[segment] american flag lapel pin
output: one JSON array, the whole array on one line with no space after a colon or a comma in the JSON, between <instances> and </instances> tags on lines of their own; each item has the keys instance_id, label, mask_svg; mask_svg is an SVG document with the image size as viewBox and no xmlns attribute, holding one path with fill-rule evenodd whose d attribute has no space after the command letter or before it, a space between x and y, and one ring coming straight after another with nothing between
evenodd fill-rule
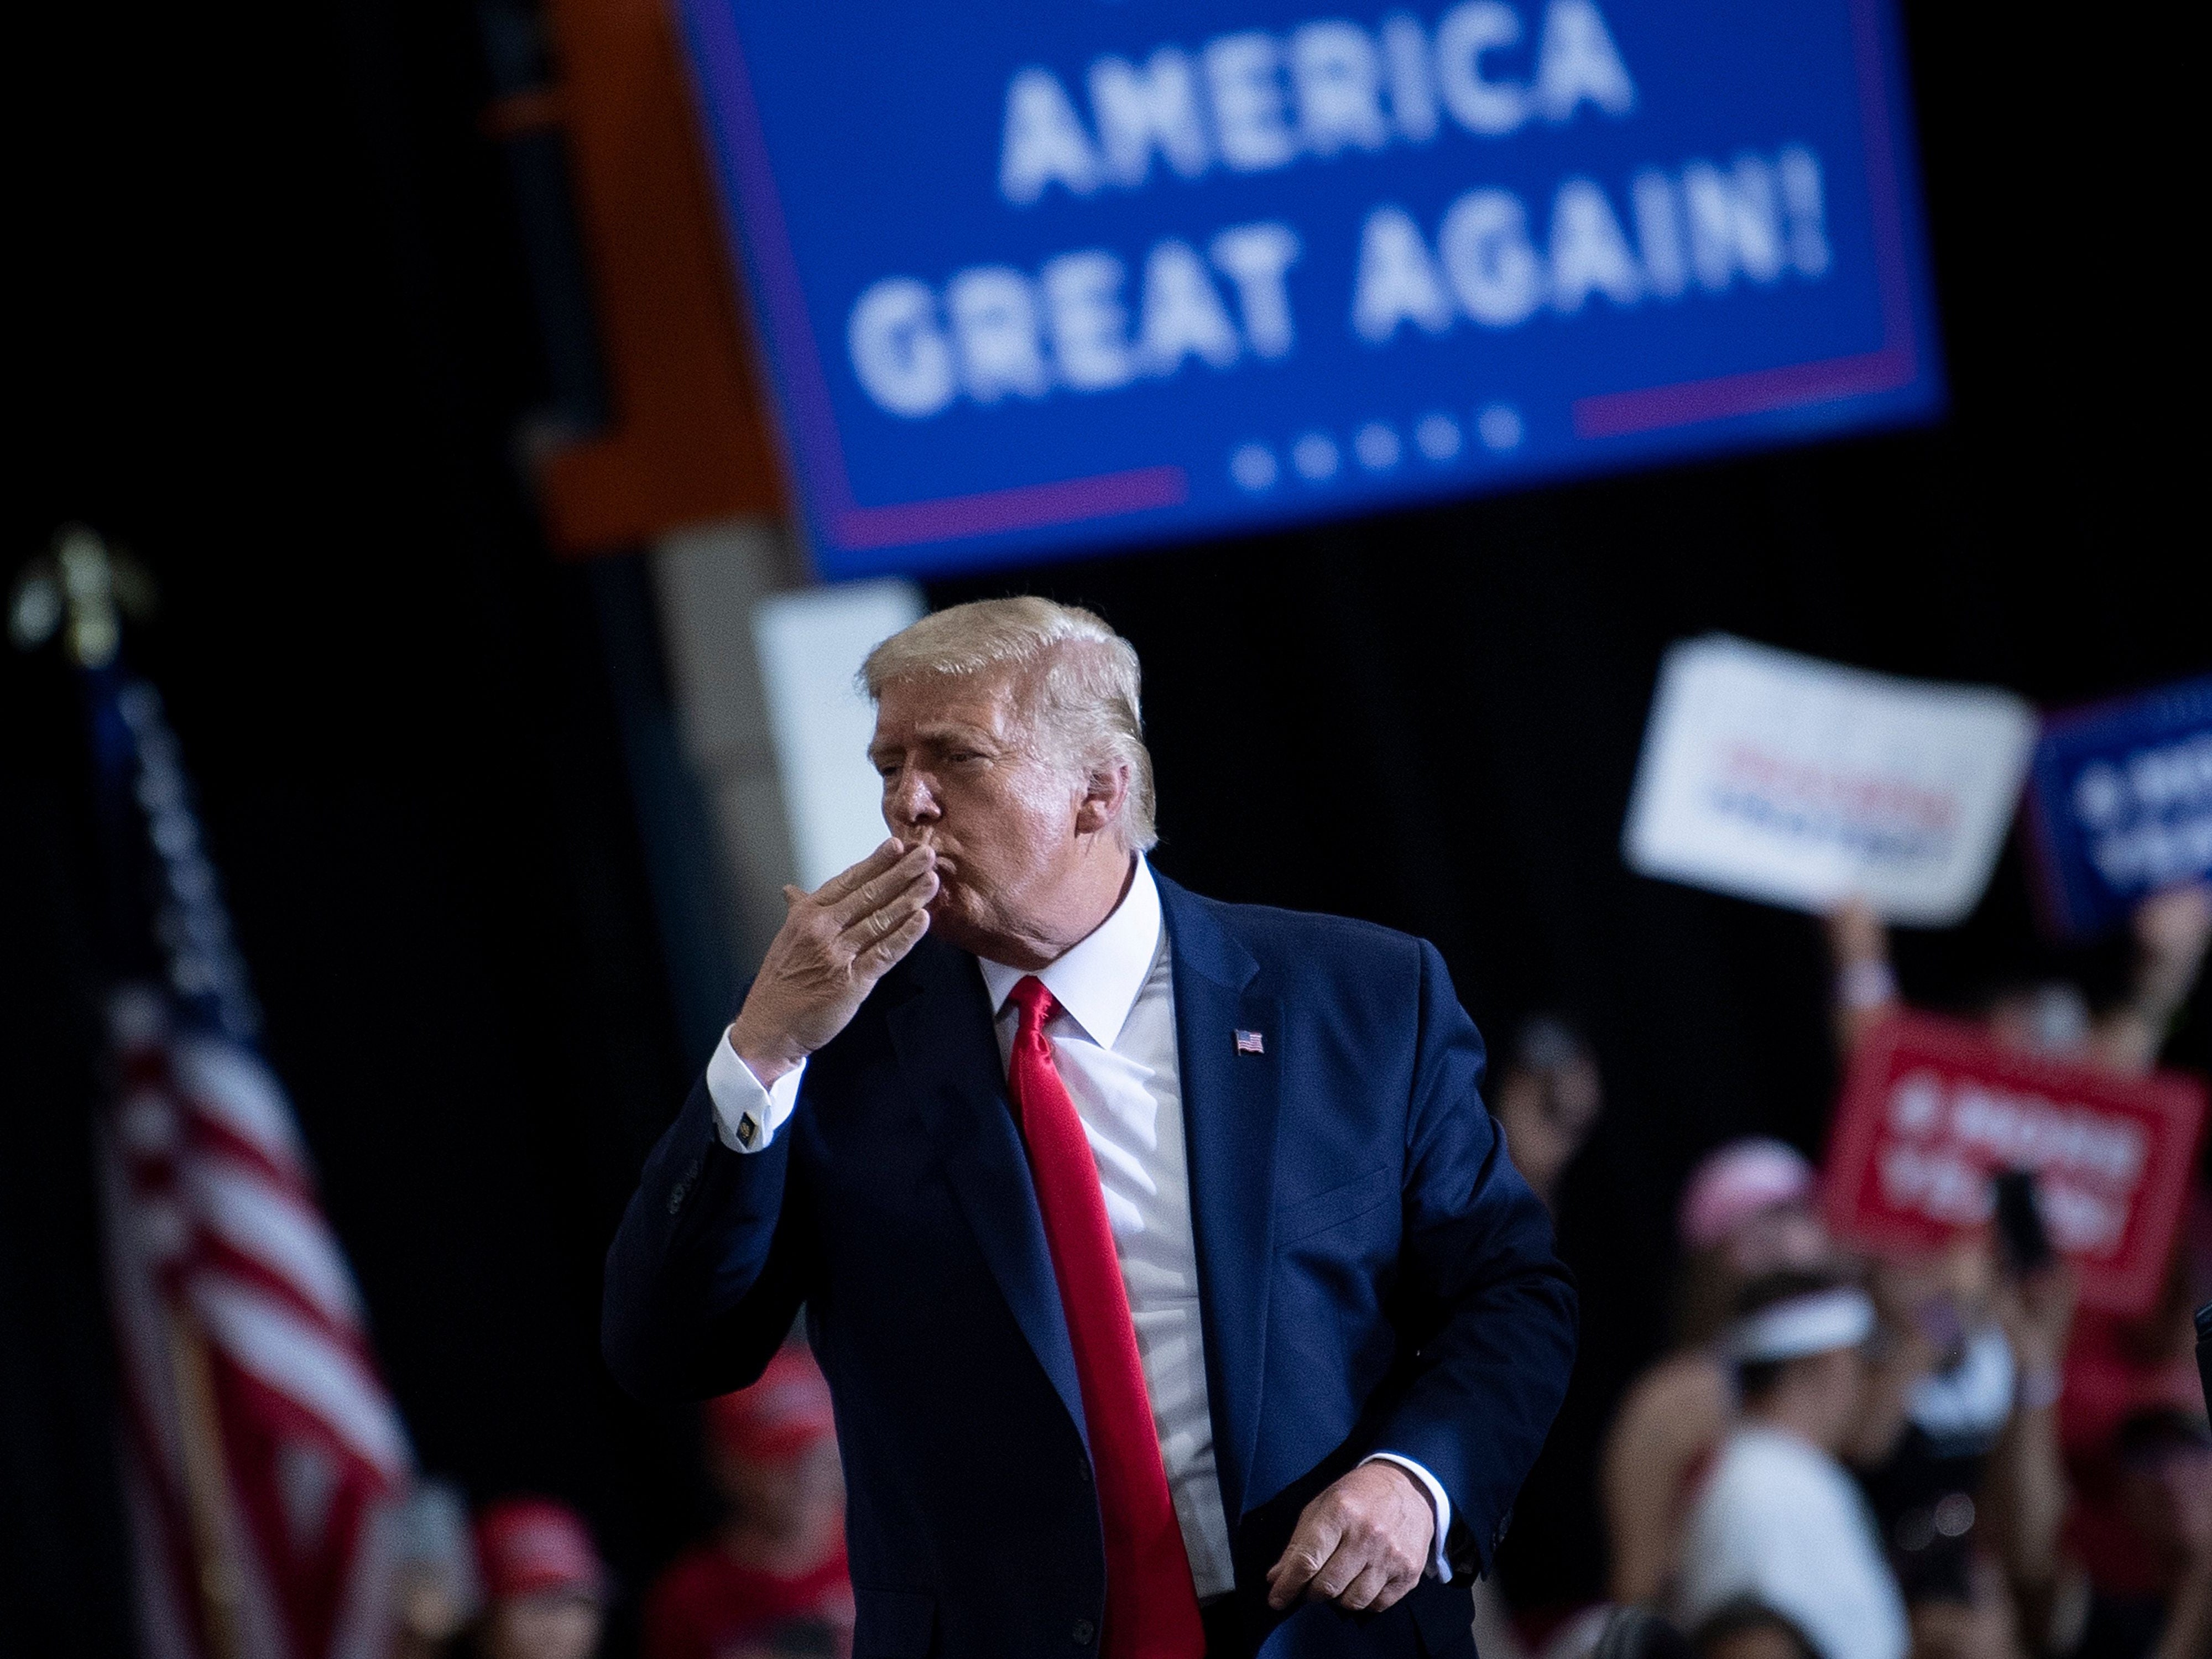
<instances>
[{"instance_id":1,"label":"american flag lapel pin","mask_svg":"<svg viewBox=\"0 0 2212 1659\"><path fill-rule=\"evenodd\" d=\"M1262 1036L1260 1031L1239 1029L1234 1031L1235 1051L1239 1054L1264 1054L1264 1045Z\"/></svg>"}]
</instances>

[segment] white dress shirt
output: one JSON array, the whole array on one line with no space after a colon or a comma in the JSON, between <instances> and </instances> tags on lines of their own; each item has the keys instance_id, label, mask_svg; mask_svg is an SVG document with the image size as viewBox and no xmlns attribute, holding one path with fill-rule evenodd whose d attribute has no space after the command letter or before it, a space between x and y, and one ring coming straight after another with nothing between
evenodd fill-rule
<instances>
[{"instance_id":1,"label":"white dress shirt","mask_svg":"<svg viewBox=\"0 0 2212 1659\"><path fill-rule=\"evenodd\" d=\"M1214 1460L1175 1019L1171 959L1156 883L1140 854L1125 898L1098 928L1037 975L1059 1006L1045 1026L1059 1074L1083 1123L1098 1168L1104 1201L1123 1277L1165 1472L1200 1597L1213 1597L1234 1588L1230 1537ZM768 1146L797 1102L799 1069L764 1090L726 1041L719 1043L706 1077L722 1142L734 1151L750 1153ZM1029 970L981 959L1002 1064L1009 1064L1020 1017L1010 993ZM1375 1455L1408 1470L1429 1495L1435 1519L1430 1574L1449 1578L1443 1547L1451 1508L1440 1484L1414 1461L1386 1452Z\"/></svg>"}]
</instances>

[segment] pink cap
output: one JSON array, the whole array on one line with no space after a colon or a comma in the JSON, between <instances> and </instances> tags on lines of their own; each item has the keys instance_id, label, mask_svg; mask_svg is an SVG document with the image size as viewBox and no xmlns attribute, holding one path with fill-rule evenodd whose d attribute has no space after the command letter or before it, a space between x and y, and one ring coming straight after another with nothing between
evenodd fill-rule
<instances>
[{"instance_id":1,"label":"pink cap","mask_svg":"<svg viewBox=\"0 0 2212 1659\"><path fill-rule=\"evenodd\" d=\"M568 1591L597 1598L604 1590L605 1570L583 1519L568 1506L549 1499L521 1498L497 1501L480 1510L475 1522L477 1553L487 1598L496 1602L553 1591Z\"/></svg>"},{"instance_id":2,"label":"pink cap","mask_svg":"<svg viewBox=\"0 0 2212 1659\"><path fill-rule=\"evenodd\" d=\"M1678 1213L1678 1231L1685 1249L1701 1251L1720 1243L1752 1218L1777 1206L1802 1202L1813 1193L1816 1177L1812 1164L1785 1143L1765 1138L1748 1138L1727 1144L1707 1156L1696 1168L1686 1187Z\"/></svg>"},{"instance_id":3,"label":"pink cap","mask_svg":"<svg viewBox=\"0 0 2212 1659\"><path fill-rule=\"evenodd\" d=\"M751 1387L706 1401L703 1413L708 1432L725 1451L748 1462L770 1464L787 1462L835 1435L834 1419L829 1387L811 1355L805 1348L793 1347L778 1352L758 1381Z\"/></svg>"}]
</instances>

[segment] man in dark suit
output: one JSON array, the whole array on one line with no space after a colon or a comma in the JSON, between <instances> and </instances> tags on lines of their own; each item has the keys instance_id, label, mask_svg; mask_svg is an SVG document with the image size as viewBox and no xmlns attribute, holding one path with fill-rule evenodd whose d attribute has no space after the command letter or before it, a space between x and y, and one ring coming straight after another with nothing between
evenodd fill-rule
<instances>
[{"instance_id":1,"label":"man in dark suit","mask_svg":"<svg viewBox=\"0 0 2212 1659\"><path fill-rule=\"evenodd\" d=\"M832 1391L844 1462L858 1659L1182 1659L1471 1654L1467 1576L1486 1568L1564 1390L1573 1353L1574 1299L1540 1206L1516 1172L1480 1094L1484 1049L1431 945L1373 926L1201 899L1152 872L1152 801L1133 649L1092 615L1030 598L954 607L885 641L866 665L890 842L813 895L787 889L788 915L705 1077L653 1154L609 1256L603 1345L616 1377L641 1398L694 1399L744 1386L761 1372L800 1310ZM1280 805L1310 807L1315 779L1288 778Z\"/></svg>"}]
</instances>

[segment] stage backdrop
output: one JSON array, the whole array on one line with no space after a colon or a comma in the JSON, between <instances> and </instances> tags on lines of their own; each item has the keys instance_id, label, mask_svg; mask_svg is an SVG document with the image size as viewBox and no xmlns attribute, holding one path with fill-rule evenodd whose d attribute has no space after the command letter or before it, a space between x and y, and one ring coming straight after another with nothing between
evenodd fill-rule
<instances>
[{"instance_id":1,"label":"stage backdrop","mask_svg":"<svg viewBox=\"0 0 2212 1659\"><path fill-rule=\"evenodd\" d=\"M1343 16L1288 0L1030 3L1029 0L684 0L687 39L728 216L747 264L791 457L824 575L955 569L1065 549L1232 531L1927 416L1942 402L1905 101L1887 0L1488 0Z\"/></svg>"}]
</instances>

